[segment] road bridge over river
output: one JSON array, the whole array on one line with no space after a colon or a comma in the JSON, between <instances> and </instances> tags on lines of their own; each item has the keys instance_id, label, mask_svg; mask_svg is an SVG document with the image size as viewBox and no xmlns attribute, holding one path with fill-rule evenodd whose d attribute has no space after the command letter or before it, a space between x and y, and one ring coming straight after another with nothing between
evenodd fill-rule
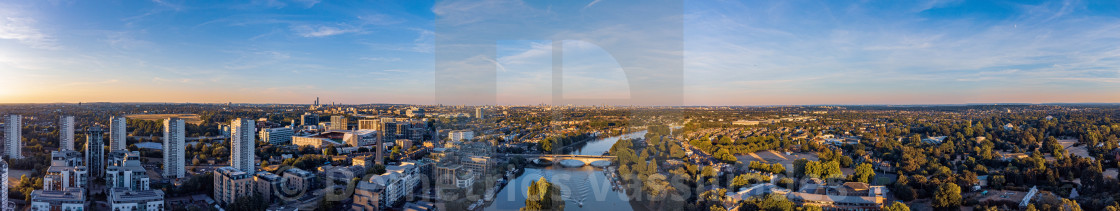
<instances>
[{"instance_id":1,"label":"road bridge over river","mask_svg":"<svg viewBox=\"0 0 1120 211\"><path fill-rule=\"evenodd\" d=\"M564 160L575 160L580 161L586 164L589 164L596 161L610 161L617 158L617 156L606 156L584 155L563 155L541 154L506 154L509 156L513 156L522 157L528 159L536 159L547 160L555 163Z\"/></svg>"}]
</instances>

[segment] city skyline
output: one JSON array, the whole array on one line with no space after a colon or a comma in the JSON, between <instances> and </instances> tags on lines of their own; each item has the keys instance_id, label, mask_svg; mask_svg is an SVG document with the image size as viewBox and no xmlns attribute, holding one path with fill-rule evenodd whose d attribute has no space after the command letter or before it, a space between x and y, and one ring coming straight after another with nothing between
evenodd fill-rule
<instances>
[{"instance_id":1,"label":"city skyline","mask_svg":"<svg viewBox=\"0 0 1120 211\"><path fill-rule=\"evenodd\" d=\"M60 1L24 1L0 3L0 94L0 103L110 102L275 103L304 104L321 95L326 103L357 104L377 103L467 105L521 105L552 104L552 40L512 40L498 42L491 62L498 67L494 87L496 98L479 103L437 99L436 42L449 34L437 26L451 19L468 25L486 17L466 8L530 11L532 16L595 14L596 10L633 12L625 2L600 0L553 2L504 0L481 2L448 1L370 2L359 5L312 1L259 1L228 3L199 3L168 1L104 2ZM802 2L710 2L686 0L680 6L682 52L669 52L682 58L681 94L678 105L816 105L1016 103L1120 103L1120 47L1120 4L1111 2L1049 1L1038 2L974 1L876 2L861 4ZM590 99L629 98L627 76L614 58L637 48L608 53L601 48L608 37L587 36L586 40L563 40L565 77L563 93ZM610 27L588 26L610 34ZM556 28L575 28L579 26L560 25Z\"/></svg>"},{"instance_id":2,"label":"city skyline","mask_svg":"<svg viewBox=\"0 0 1120 211\"><path fill-rule=\"evenodd\" d=\"M0 199L0 210L468 210L472 211L609 210L795 210L1120 210L1120 105L1120 0L929 0L908 1L716 0L424 0L412 1L236 0L232 1L144 0L134 1L0 0Z\"/></svg>"}]
</instances>

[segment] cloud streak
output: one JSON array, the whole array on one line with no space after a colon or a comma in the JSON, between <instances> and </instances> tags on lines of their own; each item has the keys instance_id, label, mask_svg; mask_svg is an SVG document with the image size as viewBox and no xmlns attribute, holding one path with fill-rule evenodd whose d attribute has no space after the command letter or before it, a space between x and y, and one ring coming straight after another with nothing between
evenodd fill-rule
<instances>
[{"instance_id":1,"label":"cloud streak","mask_svg":"<svg viewBox=\"0 0 1120 211\"><path fill-rule=\"evenodd\" d=\"M332 36L344 34L349 33L360 32L361 30L355 27L344 25L337 26L315 25L304 24L301 24L290 27L298 36L310 38L315 38Z\"/></svg>"},{"instance_id":2,"label":"cloud streak","mask_svg":"<svg viewBox=\"0 0 1120 211\"><path fill-rule=\"evenodd\" d=\"M35 27L36 21L35 19L24 17L16 17L0 14L0 39L5 39L14 40L32 47L42 49L59 49L55 39Z\"/></svg>"},{"instance_id":3,"label":"cloud streak","mask_svg":"<svg viewBox=\"0 0 1120 211\"><path fill-rule=\"evenodd\" d=\"M891 89L893 93L933 93L952 97L939 98L945 103L960 103L968 100L971 91L987 95L999 93L999 87L1027 90L1059 89L1068 90L1089 90L1115 86L1120 68L1120 38L1120 25L1116 17L1086 15L1075 2L1068 1L1026 6L1016 5L1017 10L1005 19L991 18L957 19L925 16L924 10L957 6L952 3L919 3L891 8L876 8L861 4L824 5L819 8L790 8L778 3L757 2L751 5L697 6L686 15L686 91L690 104L727 103L721 96L738 95L735 90L747 89L784 94L783 98L810 99L839 90L848 92L845 96L861 98L858 93ZM761 86L742 81L782 81L778 86ZM784 100L770 96L751 99L754 103ZM818 98L817 103L829 103L836 99ZM1039 103L1053 96L1038 95ZM869 13L891 18L868 17ZM799 78L814 78L814 80L795 80ZM1068 83L1075 80L1086 83ZM900 98L899 103L908 103Z\"/></svg>"}]
</instances>

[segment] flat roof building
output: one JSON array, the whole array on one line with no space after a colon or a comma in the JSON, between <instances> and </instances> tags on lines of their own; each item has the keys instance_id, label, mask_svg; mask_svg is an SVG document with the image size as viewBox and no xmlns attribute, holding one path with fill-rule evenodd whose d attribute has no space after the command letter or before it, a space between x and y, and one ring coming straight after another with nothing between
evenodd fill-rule
<instances>
[{"instance_id":1,"label":"flat roof building","mask_svg":"<svg viewBox=\"0 0 1120 211\"><path fill-rule=\"evenodd\" d=\"M65 190L36 190L31 193L31 210L86 210L86 200L84 190L83 188L73 188Z\"/></svg>"},{"instance_id":2,"label":"flat roof building","mask_svg":"<svg viewBox=\"0 0 1120 211\"><path fill-rule=\"evenodd\" d=\"M75 144L75 129L74 116L61 116L60 119L58 127L59 127L59 132L60 140L59 146L60 150L75 150L74 142Z\"/></svg>"},{"instance_id":3,"label":"flat roof building","mask_svg":"<svg viewBox=\"0 0 1120 211\"><path fill-rule=\"evenodd\" d=\"M328 138L313 136L292 136L292 144L299 146L309 146L319 148L325 147L331 145L337 146L341 146L343 143Z\"/></svg>"},{"instance_id":4,"label":"flat roof building","mask_svg":"<svg viewBox=\"0 0 1120 211\"><path fill-rule=\"evenodd\" d=\"M99 178L104 175L105 165L105 158L103 136L104 132L101 127L96 125L89 128L86 133L87 138L85 158L90 177Z\"/></svg>"},{"instance_id":5,"label":"flat roof building","mask_svg":"<svg viewBox=\"0 0 1120 211\"><path fill-rule=\"evenodd\" d=\"M282 181L281 177L272 173L265 171L260 171L255 174L253 178L255 189L258 194L267 199L270 204L275 202L279 199L278 195L284 192L279 190L282 186Z\"/></svg>"},{"instance_id":6,"label":"flat roof building","mask_svg":"<svg viewBox=\"0 0 1120 211\"><path fill-rule=\"evenodd\" d=\"M348 130L348 118L344 116L332 116L331 119L331 124L329 129L332 130Z\"/></svg>"},{"instance_id":7,"label":"flat roof building","mask_svg":"<svg viewBox=\"0 0 1120 211\"><path fill-rule=\"evenodd\" d=\"M22 157L21 149L23 148L22 143L22 116L13 114L9 115L5 118L6 123L4 141L4 155L11 159L21 159Z\"/></svg>"},{"instance_id":8,"label":"flat roof building","mask_svg":"<svg viewBox=\"0 0 1120 211\"><path fill-rule=\"evenodd\" d=\"M231 121L231 147L232 149L230 162L232 167L249 174L254 174L256 171L255 152L254 148L256 143L255 140L255 124L253 120L239 118Z\"/></svg>"},{"instance_id":9,"label":"flat roof building","mask_svg":"<svg viewBox=\"0 0 1120 211\"><path fill-rule=\"evenodd\" d=\"M380 120L376 119L360 119L362 120L358 120L359 126L358 125L358 130L381 130L381 127Z\"/></svg>"},{"instance_id":10,"label":"flat roof building","mask_svg":"<svg viewBox=\"0 0 1120 211\"><path fill-rule=\"evenodd\" d=\"M123 188L124 190L135 191L146 190L150 189L150 179L147 174L147 170L141 165L138 152L114 151L109 156L111 161L106 169L106 177L105 175L106 186L110 188Z\"/></svg>"},{"instance_id":11,"label":"flat roof building","mask_svg":"<svg viewBox=\"0 0 1120 211\"><path fill-rule=\"evenodd\" d=\"M272 145L281 145L290 144L293 136L295 132L292 128L282 127L277 128L261 129L259 133L259 138L263 141L268 143Z\"/></svg>"},{"instance_id":12,"label":"flat roof building","mask_svg":"<svg viewBox=\"0 0 1120 211\"><path fill-rule=\"evenodd\" d=\"M318 125L319 123L319 116L318 114L310 113L306 113L302 115L301 116L301 125Z\"/></svg>"},{"instance_id":13,"label":"flat roof building","mask_svg":"<svg viewBox=\"0 0 1120 211\"><path fill-rule=\"evenodd\" d=\"M164 192L161 190L133 190L126 188L112 188L109 192L108 198L111 210L146 211L160 211L167 210L164 206Z\"/></svg>"},{"instance_id":14,"label":"flat roof building","mask_svg":"<svg viewBox=\"0 0 1120 211\"><path fill-rule=\"evenodd\" d=\"M164 163L162 176L168 178L185 178L185 166L186 162L185 151L185 122L183 119L175 118L169 118L164 120L163 141L163 150L161 150L164 156Z\"/></svg>"},{"instance_id":15,"label":"flat roof building","mask_svg":"<svg viewBox=\"0 0 1120 211\"><path fill-rule=\"evenodd\" d=\"M127 146L127 121L126 117L122 116L113 116L110 120L110 133L110 150L126 150Z\"/></svg>"},{"instance_id":16,"label":"flat roof building","mask_svg":"<svg viewBox=\"0 0 1120 211\"><path fill-rule=\"evenodd\" d=\"M800 206L812 205L820 207L826 210L878 210L883 206L887 192L886 188L882 186L871 186L866 183L852 182L847 182L840 185L827 186L819 184L807 184L798 191L789 193L786 195L789 200Z\"/></svg>"},{"instance_id":17,"label":"flat roof building","mask_svg":"<svg viewBox=\"0 0 1120 211\"><path fill-rule=\"evenodd\" d=\"M474 132L469 130L457 130L453 131L450 131L448 135L450 139L451 142L457 141L470 140L474 138Z\"/></svg>"},{"instance_id":18,"label":"flat roof building","mask_svg":"<svg viewBox=\"0 0 1120 211\"><path fill-rule=\"evenodd\" d=\"M344 134L343 139L346 143L352 146L357 147L374 145L378 143L377 140L379 131L373 130L356 130L358 131L347 132Z\"/></svg>"},{"instance_id":19,"label":"flat roof building","mask_svg":"<svg viewBox=\"0 0 1120 211\"><path fill-rule=\"evenodd\" d=\"M368 180L361 181L355 190L354 201L355 202L353 210L376 210L380 208L390 207L397 203L402 202L403 197L409 193L412 193L419 181L419 170L415 164L410 162L402 162L400 165L386 166L386 172L380 175L371 176Z\"/></svg>"},{"instance_id":20,"label":"flat roof building","mask_svg":"<svg viewBox=\"0 0 1120 211\"><path fill-rule=\"evenodd\" d=\"M220 205L228 205L232 203L239 197L249 196L255 192L255 189L251 174L244 172L232 167L220 167L214 172L213 183L214 198Z\"/></svg>"}]
</instances>

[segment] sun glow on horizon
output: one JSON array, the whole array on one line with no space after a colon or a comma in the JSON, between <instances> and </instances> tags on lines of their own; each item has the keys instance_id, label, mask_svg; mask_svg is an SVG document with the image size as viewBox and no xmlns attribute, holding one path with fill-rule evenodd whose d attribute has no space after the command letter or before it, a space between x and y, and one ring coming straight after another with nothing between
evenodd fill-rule
<instances>
[{"instance_id":1,"label":"sun glow on horizon","mask_svg":"<svg viewBox=\"0 0 1120 211\"><path fill-rule=\"evenodd\" d=\"M8 99L14 95L15 91L14 85L14 81L13 77L10 76L10 74L4 74L4 76L0 78L0 98L4 99ZM0 100L0 102L4 101L8 101L6 100Z\"/></svg>"}]
</instances>

